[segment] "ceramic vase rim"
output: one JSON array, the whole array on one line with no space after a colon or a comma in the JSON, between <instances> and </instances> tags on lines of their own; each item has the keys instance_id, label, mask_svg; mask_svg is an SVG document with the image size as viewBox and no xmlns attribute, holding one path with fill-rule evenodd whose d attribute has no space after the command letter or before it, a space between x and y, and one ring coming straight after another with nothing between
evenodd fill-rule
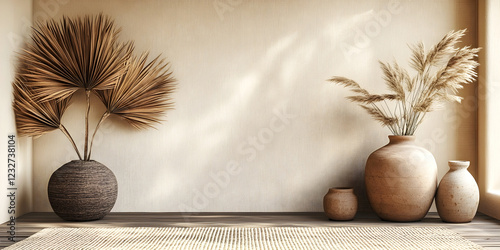
<instances>
[{"instance_id":1,"label":"ceramic vase rim","mask_svg":"<svg viewBox=\"0 0 500 250\"><path fill-rule=\"evenodd\" d=\"M392 140L399 141L412 141L416 140L416 136L412 135L389 135L388 137L390 141L394 141Z\"/></svg>"},{"instance_id":2,"label":"ceramic vase rim","mask_svg":"<svg viewBox=\"0 0 500 250\"><path fill-rule=\"evenodd\" d=\"M102 164L102 163L95 160L80 160L76 159L78 160L72 160L66 163L97 163Z\"/></svg>"},{"instance_id":3,"label":"ceramic vase rim","mask_svg":"<svg viewBox=\"0 0 500 250\"><path fill-rule=\"evenodd\" d=\"M447 162L454 164L470 164L470 161L462 160L450 160Z\"/></svg>"},{"instance_id":4,"label":"ceramic vase rim","mask_svg":"<svg viewBox=\"0 0 500 250\"><path fill-rule=\"evenodd\" d=\"M448 163L449 167L455 169L459 169L468 168L470 165L470 161L458 160L449 160Z\"/></svg>"}]
</instances>

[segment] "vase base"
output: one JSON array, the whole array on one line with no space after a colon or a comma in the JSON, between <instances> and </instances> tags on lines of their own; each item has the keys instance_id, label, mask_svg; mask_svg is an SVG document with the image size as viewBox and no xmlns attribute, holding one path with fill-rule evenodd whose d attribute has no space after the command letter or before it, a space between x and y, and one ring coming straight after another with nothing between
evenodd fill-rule
<instances>
[{"instance_id":1,"label":"vase base","mask_svg":"<svg viewBox=\"0 0 500 250\"><path fill-rule=\"evenodd\" d=\"M414 222L418 222L422 221L422 219L410 220L398 220L390 219L386 219L379 217L380 220L387 222L394 222L405 223L410 222L408 223Z\"/></svg>"},{"instance_id":2,"label":"vase base","mask_svg":"<svg viewBox=\"0 0 500 250\"><path fill-rule=\"evenodd\" d=\"M458 222L452 221L444 221L443 219L443 222L453 224L458 224L469 223L472 221L456 221Z\"/></svg>"},{"instance_id":3,"label":"vase base","mask_svg":"<svg viewBox=\"0 0 500 250\"><path fill-rule=\"evenodd\" d=\"M328 218L329 221L350 221L354 220L354 218L350 219L334 219Z\"/></svg>"}]
</instances>

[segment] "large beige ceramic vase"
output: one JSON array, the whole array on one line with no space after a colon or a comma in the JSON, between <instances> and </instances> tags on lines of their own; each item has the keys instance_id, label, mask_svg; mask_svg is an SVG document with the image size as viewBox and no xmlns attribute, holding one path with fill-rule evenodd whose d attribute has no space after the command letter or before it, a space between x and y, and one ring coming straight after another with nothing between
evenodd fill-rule
<instances>
[{"instance_id":1,"label":"large beige ceramic vase","mask_svg":"<svg viewBox=\"0 0 500 250\"><path fill-rule=\"evenodd\" d=\"M437 167L436 162L432 154L424 148L415 145L415 136L389 136L389 143L383 147L373 152L369 157L366 164L365 173L365 181L368 198L371 205L374 210L379 217L384 220L405 222L421 220L427 213L433 201L437 186Z\"/></svg>"}]
</instances>

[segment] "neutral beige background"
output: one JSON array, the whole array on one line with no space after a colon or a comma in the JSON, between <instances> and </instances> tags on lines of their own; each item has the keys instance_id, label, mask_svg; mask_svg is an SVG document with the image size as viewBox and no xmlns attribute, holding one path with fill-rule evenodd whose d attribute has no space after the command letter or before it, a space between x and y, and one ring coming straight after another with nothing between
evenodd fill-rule
<instances>
[{"instance_id":1,"label":"neutral beige background","mask_svg":"<svg viewBox=\"0 0 500 250\"><path fill-rule=\"evenodd\" d=\"M15 125L14 116L11 104L12 100L12 93L11 82L14 76L15 64L15 54L21 49L24 39L27 37L31 23L32 9L32 3L28 0L13 1L9 0L0 0L0 112L1 116L0 123L0 188L2 189L0 197L0 221L4 222L10 219L9 209L11 200L7 196L12 191L7 191L7 173L8 135L15 135ZM31 148L31 139L27 138L16 138L16 182L14 188L18 188L15 191L15 215L18 216L23 214L32 210L32 176L31 159L32 155Z\"/></svg>"},{"instance_id":2,"label":"neutral beige background","mask_svg":"<svg viewBox=\"0 0 500 250\"><path fill-rule=\"evenodd\" d=\"M480 211L500 220L500 182L498 178L500 175L500 167L498 163L500 159L498 152L500 135L498 128L500 124L498 108L500 104L500 75L498 69L500 66L500 59L497 55L500 53L499 43L500 39L500 2L493 0L481 0L479 3L479 36L478 41L483 50L479 61L483 66L480 71L478 100L480 105L478 110L479 126L479 158L478 171L479 185L481 193Z\"/></svg>"},{"instance_id":3,"label":"neutral beige background","mask_svg":"<svg viewBox=\"0 0 500 250\"><path fill-rule=\"evenodd\" d=\"M363 190L364 163L371 152L387 143L390 132L371 119L362 109L344 98L350 92L325 81L331 76L340 75L352 78L371 91L381 93L386 92L377 60L390 61L394 59L406 66L410 53L407 45L421 40L429 46L437 42L450 30L468 28L463 44L476 46L477 7L473 0L379 1L284 0L276 1L254 0L163 1L149 0L106 0L76 1L34 0L34 18L42 20L52 15L56 17L104 13L115 19L117 25L123 28L121 38L135 40L137 51L150 50L153 56L162 53L170 61L180 87L175 95L176 109L168 114L167 121L156 130L134 131L118 120L108 121L98 134L93 157L113 170L119 182L119 196L113 211L256 212L322 211L322 196L333 186L354 186L359 196L362 210L369 209ZM446 110L429 114L417 132L418 141L436 156L440 179L448 169L447 161L452 159L471 160L474 175L477 164L475 86L469 86L460 93L466 98L463 105L447 105ZM51 173L64 163L77 157L61 132L55 132L34 140L33 190L35 211L51 211L46 194L46 186ZM83 108L80 95L63 119L79 144L83 145ZM94 123L102 109L98 104L94 109Z\"/></svg>"}]
</instances>

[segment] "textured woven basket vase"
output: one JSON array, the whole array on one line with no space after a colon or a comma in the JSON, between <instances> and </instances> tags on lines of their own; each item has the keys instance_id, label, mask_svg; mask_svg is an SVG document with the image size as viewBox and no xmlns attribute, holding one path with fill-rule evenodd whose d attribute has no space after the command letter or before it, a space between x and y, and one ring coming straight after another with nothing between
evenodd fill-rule
<instances>
[{"instance_id":1,"label":"textured woven basket vase","mask_svg":"<svg viewBox=\"0 0 500 250\"><path fill-rule=\"evenodd\" d=\"M112 171L102 164L96 161L84 161L76 160L65 164L54 172L49 180L48 189L48 195L50 203L55 213L63 219L70 221L84 221L97 220L101 219L109 213L115 204L117 197L117 181L115 176Z\"/></svg>"}]
</instances>

